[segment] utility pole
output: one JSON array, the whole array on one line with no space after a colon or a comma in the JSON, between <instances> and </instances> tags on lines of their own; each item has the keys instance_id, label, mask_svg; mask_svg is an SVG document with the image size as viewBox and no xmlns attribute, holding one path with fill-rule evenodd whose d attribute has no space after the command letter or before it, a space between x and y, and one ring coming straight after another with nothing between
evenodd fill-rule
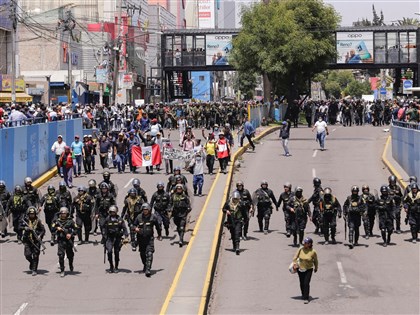
<instances>
[{"instance_id":1,"label":"utility pole","mask_svg":"<svg viewBox=\"0 0 420 315\"><path fill-rule=\"evenodd\" d=\"M119 51L120 47L119 45L121 37L122 23L122 7L123 1L119 0L119 5L117 19L118 34L116 40L114 44L115 57L114 62L114 68L113 89L113 103L116 103L116 99L118 91L118 87L119 67Z\"/></svg>"},{"instance_id":2,"label":"utility pole","mask_svg":"<svg viewBox=\"0 0 420 315\"><path fill-rule=\"evenodd\" d=\"M104 105L103 104L103 101L104 85L105 84L101 83L99 85L100 90L99 101L100 106ZM101 68L103 65L103 59L104 47L101 47L100 58L100 62ZM101 24L102 40L101 42L103 43L103 31L104 25L102 20Z\"/></svg>"},{"instance_id":3,"label":"utility pole","mask_svg":"<svg viewBox=\"0 0 420 315\"><path fill-rule=\"evenodd\" d=\"M16 52L16 41L17 19L17 13L16 15L17 5L16 0L11 0L10 5L10 18L12 22L12 30L11 34L12 44L12 48L11 69L12 74L11 91L11 99L12 103L16 103L16 57L17 59Z\"/></svg>"}]
</instances>

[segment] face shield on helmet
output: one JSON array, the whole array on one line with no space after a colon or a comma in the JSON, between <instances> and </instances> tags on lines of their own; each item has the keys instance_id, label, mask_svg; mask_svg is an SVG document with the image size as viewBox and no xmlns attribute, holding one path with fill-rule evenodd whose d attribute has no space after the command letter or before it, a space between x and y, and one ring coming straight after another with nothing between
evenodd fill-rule
<instances>
[{"instance_id":1,"label":"face shield on helmet","mask_svg":"<svg viewBox=\"0 0 420 315\"><path fill-rule=\"evenodd\" d=\"M370 187L369 186L365 184L365 185L362 186L362 191L364 194L368 194L370 191Z\"/></svg>"},{"instance_id":2,"label":"face shield on helmet","mask_svg":"<svg viewBox=\"0 0 420 315\"><path fill-rule=\"evenodd\" d=\"M26 177L24 180L24 182L25 186L29 186L32 185L32 181L31 177Z\"/></svg>"},{"instance_id":3,"label":"face shield on helmet","mask_svg":"<svg viewBox=\"0 0 420 315\"><path fill-rule=\"evenodd\" d=\"M137 189L140 188L141 184L140 180L138 179L134 179L132 183L133 187Z\"/></svg>"},{"instance_id":4,"label":"face shield on helmet","mask_svg":"<svg viewBox=\"0 0 420 315\"><path fill-rule=\"evenodd\" d=\"M351 191L351 192L353 195L357 195L359 192L359 187L357 186L352 186Z\"/></svg>"},{"instance_id":5,"label":"face shield on helmet","mask_svg":"<svg viewBox=\"0 0 420 315\"><path fill-rule=\"evenodd\" d=\"M386 185L382 185L380 189L381 194L384 195L388 195L389 191L387 186Z\"/></svg>"},{"instance_id":6,"label":"face shield on helmet","mask_svg":"<svg viewBox=\"0 0 420 315\"><path fill-rule=\"evenodd\" d=\"M164 183L161 181L160 180L157 184L157 189L159 190L163 190L164 188Z\"/></svg>"},{"instance_id":7,"label":"face shield on helmet","mask_svg":"<svg viewBox=\"0 0 420 315\"><path fill-rule=\"evenodd\" d=\"M68 214L69 216L69 211L67 207L61 207L59 211L60 218L63 219L67 218Z\"/></svg>"},{"instance_id":8,"label":"face shield on helmet","mask_svg":"<svg viewBox=\"0 0 420 315\"><path fill-rule=\"evenodd\" d=\"M107 193L109 191L109 187L108 184L104 183L101 183L100 185L100 189L103 194Z\"/></svg>"},{"instance_id":9,"label":"face shield on helmet","mask_svg":"<svg viewBox=\"0 0 420 315\"><path fill-rule=\"evenodd\" d=\"M21 186L20 185L16 185L14 190L15 194L20 195L23 193L23 190Z\"/></svg>"},{"instance_id":10,"label":"face shield on helmet","mask_svg":"<svg viewBox=\"0 0 420 315\"><path fill-rule=\"evenodd\" d=\"M61 192L65 192L66 190L66 185L64 181L61 181L59 184L59 191Z\"/></svg>"},{"instance_id":11,"label":"face shield on helmet","mask_svg":"<svg viewBox=\"0 0 420 315\"><path fill-rule=\"evenodd\" d=\"M392 175L388 177L388 181L390 185L396 185L396 177L393 175Z\"/></svg>"},{"instance_id":12,"label":"face shield on helmet","mask_svg":"<svg viewBox=\"0 0 420 315\"><path fill-rule=\"evenodd\" d=\"M107 171L103 173L103 179L107 181L111 180L110 179L110 175L111 176L109 172Z\"/></svg>"},{"instance_id":13,"label":"face shield on helmet","mask_svg":"<svg viewBox=\"0 0 420 315\"><path fill-rule=\"evenodd\" d=\"M295 195L297 198L301 198L303 194L303 190L302 187L298 187L300 186L296 187L295 194Z\"/></svg>"},{"instance_id":14,"label":"face shield on helmet","mask_svg":"<svg viewBox=\"0 0 420 315\"><path fill-rule=\"evenodd\" d=\"M55 192L55 187L51 185L49 185L47 189L48 193L50 194L54 194Z\"/></svg>"},{"instance_id":15,"label":"face shield on helmet","mask_svg":"<svg viewBox=\"0 0 420 315\"><path fill-rule=\"evenodd\" d=\"M261 188L265 189L266 188L268 187L268 183L267 180L262 180L260 184Z\"/></svg>"},{"instance_id":16,"label":"face shield on helmet","mask_svg":"<svg viewBox=\"0 0 420 315\"><path fill-rule=\"evenodd\" d=\"M286 182L283 187L284 187L285 192L290 192L292 188L292 186L290 182Z\"/></svg>"},{"instance_id":17,"label":"face shield on helmet","mask_svg":"<svg viewBox=\"0 0 420 315\"><path fill-rule=\"evenodd\" d=\"M90 180L89 180L88 184L89 188L96 188L96 181L92 179Z\"/></svg>"},{"instance_id":18,"label":"face shield on helmet","mask_svg":"<svg viewBox=\"0 0 420 315\"><path fill-rule=\"evenodd\" d=\"M108 213L111 215L116 215L118 212L118 207L114 205L113 205L109 207Z\"/></svg>"},{"instance_id":19,"label":"face shield on helmet","mask_svg":"<svg viewBox=\"0 0 420 315\"><path fill-rule=\"evenodd\" d=\"M133 199L135 199L137 196L137 190L135 188L131 188L128 193L129 197Z\"/></svg>"}]
</instances>

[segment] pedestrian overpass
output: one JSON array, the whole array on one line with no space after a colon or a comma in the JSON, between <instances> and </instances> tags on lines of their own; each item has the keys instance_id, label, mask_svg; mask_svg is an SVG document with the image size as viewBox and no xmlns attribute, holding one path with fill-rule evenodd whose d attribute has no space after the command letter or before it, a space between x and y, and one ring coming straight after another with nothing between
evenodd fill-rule
<instances>
[{"instance_id":1,"label":"pedestrian overpass","mask_svg":"<svg viewBox=\"0 0 420 315\"><path fill-rule=\"evenodd\" d=\"M215 72L236 70L229 62L229 55L232 48L232 39L239 34L240 29L183 29L179 30L165 30L161 37L161 67L157 69L158 76L150 79L160 80L163 85L164 100L184 99L191 98L192 93L191 72L196 71L206 71ZM381 26L379 27L349 27L337 29L333 35L336 41L337 53L337 58L327 66L331 69L395 69L395 89L398 91L402 76L401 72L410 69L413 76L413 86L419 86L420 76L420 55L419 51L420 41L420 28L416 26Z\"/></svg>"}]
</instances>

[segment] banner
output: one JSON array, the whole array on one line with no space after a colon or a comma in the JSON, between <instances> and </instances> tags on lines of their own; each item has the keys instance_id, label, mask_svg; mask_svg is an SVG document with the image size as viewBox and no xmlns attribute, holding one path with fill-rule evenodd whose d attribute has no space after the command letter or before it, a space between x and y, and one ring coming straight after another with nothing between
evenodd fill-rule
<instances>
[{"instance_id":1,"label":"banner","mask_svg":"<svg viewBox=\"0 0 420 315\"><path fill-rule=\"evenodd\" d=\"M1 91L11 91L12 89L12 76L10 75L4 75L4 74L0 76L1 86ZM15 91L18 92L24 92L26 87L25 81L22 79L16 78L15 81Z\"/></svg>"},{"instance_id":2,"label":"banner","mask_svg":"<svg viewBox=\"0 0 420 315\"><path fill-rule=\"evenodd\" d=\"M228 57L232 49L232 35L228 34L218 34L214 35L206 35L206 65L229 65Z\"/></svg>"},{"instance_id":3,"label":"banner","mask_svg":"<svg viewBox=\"0 0 420 315\"><path fill-rule=\"evenodd\" d=\"M183 151L179 149L171 148L164 148L163 153L163 157L164 159L173 160L190 160L193 158L194 154L194 152L192 151Z\"/></svg>"},{"instance_id":4,"label":"banner","mask_svg":"<svg viewBox=\"0 0 420 315\"><path fill-rule=\"evenodd\" d=\"M213 0L198 0L198 23L199 29L214 29L215 27L215 1Z\"/></svg>"},{"instance_id":5,"label":"banner","mask_svg":"<svg viewBox=\"0 0 420 315\"><path fill-rule=\"evenodd\" d=\"M142 167L156 165L161 164L162 159L159 145L155 144L151 146L142 147L136 146L132 146L132 165L138 167Z\"/></svg>"},{"instance_id":6,"label":"banner","mask_svg":"<svg viewBox=\"0 0 420 315\"><path fill-rule=\"evenodd\" d=\"M96 81L97 83L101 83L103 84L107 83L108 79L108 70L105 68L96 68Z\"/></svg>"},{"instance_id":7,"label":"banner","mask_svg":"<svg viewBox=\"0 0 420 315\"><path fill-rule=\"evenodd\" d=\"M373 32L337 32L337 40L336 44L337 50L337 63L339 64L350 63L348 64L365 63L373 63Z\"/></svg>"}]
</instances>

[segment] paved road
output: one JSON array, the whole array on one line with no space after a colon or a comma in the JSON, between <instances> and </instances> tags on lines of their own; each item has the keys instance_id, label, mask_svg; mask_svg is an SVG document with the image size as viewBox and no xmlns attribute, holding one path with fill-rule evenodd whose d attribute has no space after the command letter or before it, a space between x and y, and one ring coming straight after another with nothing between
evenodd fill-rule
<instances>
[{"instance_id":1,"label":"paved road","mask_svg":"<svg viewBox=\"0 0 420 315\"><path fill-rule=\"evenodd\" d=\"M314 227L312 223L307 224L307 235L314 237L314 247L318 252L320 263L319 272L313 275L311 289L312 302L305 306L300 298L298 277L289 273L287 269L296 250L291 244L292 239L286 238L282 211L273 213L271 224L272 233L265 235L258 232L256 218L252 219L250 226L251 241L241 242L243 252L237 257L231 250L230 236L226 229L223 236L209 310L210 314L419 314L419 247L408 242L410 236L407 225L402 226L407 232L392 237L392 246L381 247L377 222L374 229L376 236L368 240L360 239L360 245L351 250L344 243L344 224L342 219L338 221L337 245L322 245L323 238L313 235ZM262 179L267 179L276 196L280 194L284 182L289 181L304 188L304 196L309 196L312 191L312 179L314 175L320 177L324 188L330 185L342 204L353 184L361 186L366 182L373 188L379 189L380 185L386 183L389 174L384 168L380 159L387 135L382 129L369 126L346 128L338 126L332 128L326 144L328 150L320 152L313 136L308 128L292 129L290 146L292 157L284 157L280 143L276 135L268 136L254 154L250 152L244 155L243 164L234 180L244 180L247 189L254 191Z\"/></svg>"},{"instance_id":2,"label":"paved road","mask_svg":"<svg viewBox=\"0 0 420 315\"><path fill-rule=\"evenodd\" d=\"M104 274L109 264L103 265L103 247L94 243L78 246L78 251L75 256L75 272L63 279L59 277L56 252L58 247L47 247L46 255L41 255L39 267L40 275L33 277L27 273L28 264L23 255L23 247L16 244L14 236L0 241L1 276L0 309L0 314L14 314L24 303L28 303L22 314L157 314L162 305L186 247L180 249L173 222L169 238L164 238L162 242L155 241L156 250L153 263L151 278L146 278L143 273L139 252L132 252L128 245L121 251L120 274ZM116 169L111 169L111 180L119 186L118 203L121 212L124 197L131 186L131 180L135 177L140 179L149 199L156 189L156 183L161 180L166 183L168 179L163 170L152 175L145 174L145 169L141 169L141 173L136 176L130 173L116 174ZM189 229L192 230L203 205L215 175L211 176L205 174L204 191L204 197L193 197L193 209ZM74 186L87 185L88 179L93 178L99 183L102 179L102 170L88 177L84 175L74 179ZM51 184L58 188L60 178L56 177L41 187L42 194L46 192L46 187ZM178 138L178 131L173 131L171 137L175 145ZM192 189L192 175L188 173L189 188ZM92 240L100 240L100 236L95 237L91 236ZM49 231L44 239L49 240ZM77 193L76 188L72 188L73 193ZM187 233L185 240L190 239Z\"/></svg>"}]
</instances>

